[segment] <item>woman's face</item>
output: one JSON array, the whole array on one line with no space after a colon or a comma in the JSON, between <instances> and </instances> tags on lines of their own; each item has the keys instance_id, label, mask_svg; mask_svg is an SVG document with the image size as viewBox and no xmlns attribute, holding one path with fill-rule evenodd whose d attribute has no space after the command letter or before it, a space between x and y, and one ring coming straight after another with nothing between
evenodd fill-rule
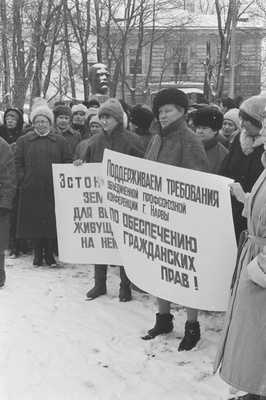
<instances>
[{"instance_id":1,"label":"woman's face","mask_svg":"<svg viewBox=\"0 0 266 400\"><path fill-rule=\"evenodd\" d=\"M102 126L97 123L94 122L90 124L90 126L91 134L94 135L98 133L101 133L103 130Z\"/></svg>"},{"instance_id":2,"label":"woman's face","mask_svg":"<svg viewBox=\"0 0 266 400\"><path fill-rule=\"evenodd\" d=\"M75 113L72 118L74 124L81 125L83 125L85 122L85 113L79 111Z\"/></svg>"},{"instance_id":3,"label":"woman's face","mask_svg":"<svg viewBox=\"0 0 266 400\"><path fill-rule=\"evenodd\" d=\"M100 120L102 124L104 131L110 134L111 134L114 129L118 124L118 121L112 116L107 114L103 114L100 116Z\"/></svg>"},{"instance_id":4,"label":"woman's face","mask_svg":"<svg viewBox=\"0 0 266 400\"><path fill-rule=\"evenodd\" d=\"M40 115L34 119L34 126L37 132L41 135L43 135L47 133L50 129L51 124L48 118L44 116Z\"/></svg>"},{"instance_id":5,"label":"woman's face","mask_svg":"<svg viewBox=\"0 0 266 400\"><path fill-rule=\"evenodd\" d=\"M211 128L206 126L197 126L196 128L196 132L198 136L202 141L202 142L207 144L210 141L217 135L217 131L215 131Z\"/></svg>"},{"instance_id":6,"label":"woman's face","mask_svg":"<svg viewBox=\"0 0 266 400\"><path fill-rule=\"evenodd\" d=\"M176 106L173 104L168 104L161 106L159 109L159 120L163 128L167 126L181 117L184 113L183 111L178 110Z\"/></svg>"},{"instance_id":7,"label":"woman's face","mask_svg":"<svg viewBox=\"0 0 266 400\"><path fill-rule=\"evenodd\" d=\"M224 136L229 136L234 132L236 131L236 127L233 121L232 121L228 119L224 119L222 128L222 132Z\"/></svg>"},{"instance_id":8,"label":"woman's face","mask_svg":"<svg viewBox=\"0 0 266 400\"><path fill-rule=\"evenodd\" d=\"M254 126L250 121L246 121L242 119L241 120L241 124L244 128L248 134L248 135L253 136L257 136L259 133L261 129L261 128Z\"/></svg>"}]
</instances>

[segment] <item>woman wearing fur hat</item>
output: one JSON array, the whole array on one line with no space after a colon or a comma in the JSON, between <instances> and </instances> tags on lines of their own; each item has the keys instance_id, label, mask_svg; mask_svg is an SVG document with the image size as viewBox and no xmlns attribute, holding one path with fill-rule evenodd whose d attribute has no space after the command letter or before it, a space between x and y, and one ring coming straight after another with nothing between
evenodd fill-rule
<instances>
[{"instance_id":1,"label":"woman wearing fur hat","mask_svg":"<svg viewBox=\"0 0 266 400\"><path fill-rule=\"evenodd\" d=\"M219 173L224 160L227 154L228 154L228 150L219 142L219 130L221 129L223 121L223 116L221 112L216 108L207 106L209 107L204 107L197 110L194 117L193 122L196 128L196 133L201 140L204 146L209 163L209 172L215 174Z\"/></svg>"},{"instance_id":2,"label":"woman wearing fur hat","mask_svg":"<svg viewBox=\"0 0 266 400\"><path fill-rule=\"evenodd\" d=\"M142 158L145 152L143 144L139 136L132 132L128 131L124 128L124 111L119 101L115 98L111 98L104 103L103 103L98 112L98 117L103 127L103 132L96 134L90 139L82 156L82 160L73 161L76 166L83 164L81 162L98 163L102 162L102 160L105 148L121 153ZM107 265L95 265L95 273L94 277L95 283L94 287L87 293L87 298L91 300L100 296L106 294ZM131 295L130 282L125 273L124 267L120 266L120 276L121 280L119 294L119 300L125 302L131 300Z\"/></svg>"},{"instance_id":3,"label":"woman wearing fur hat","mask_svg":"<svg viewBox=\"0 0 266 400\"><path fill-rule=\"evenodd\" d=\"M158 92L153 103L153 112L155 116L160 122L162 129L161 134L155 134L152 138L147 148L145 158L154 161L161 163L184 168L206 172L209 172L208 160L202 143L195 133L187 127L186 114L188 110L188 100L184 92L174 87L169 87ZM155 338L158 334L168 333L173 330L173 316L170 312L170 302L163 299L157 299L159 312L156 315L156 324L142 339L147 340ZM187 319L185 327L185 335L180 344L178 350L180 351L192 349L200 339L200 326L197 320L198 310L187 308Z\"/></svg>"},{"instance_id":4,"label":"woman wearing fur hat","mask_svg":"<svg viewBox=\"0 0 266 400\"><path fill-rule=\"evenodd\" d=\"M233 108L226 112L223 117L223 122L222 129L221 133L228 139L228 146L227 148L229 149L234 139L241 129L241 124L239 116L239 109L235 108Z\"/></svg>"},{"instance_id":5,"label":"woman wearing fur hat","mask_svg":"<svg viewBox=\"0 0 266 400\"><path fill-rule=\"evenodd\" d=\"M262 139L259 134L262 124L266 103L266 97L262 96L253 96L243 102L240 106L239 116L242 124L242 131L236 135L230 148L228 156L226 158L221 170L221 175L231 178L240 183L245 192L250 192L253 185L260 175L263 170L261 159L262 154L264 151ZM232 208L235 232L237 243L239 239L240 233L247 228L246 218L242 217L243 205L234 198L236 197L232 197Z\"/></svg>"},{"instance_id":6,"label":"woman wearing fur hat","mask_svg":"<svg viewBox=\"0 0 266 400\"><path fill-rule=\"evenodd\" d=\"M53 112L42 98L35 102L30 116L34 127L34 130L18 139L14 153L19 191L20 190L17 232L17 237L28 238L32 239L34 251L34 259L33 264L37 267L42 266L44 256L47 265L55 266L56 262L54 258L53 252L56 236L56 229L53 185L52 168L53 163L72 163L72 154L66 139L59 135L56 135L51 128L53 120Z\"/></svg>"},{"instance_id":7,"label":"woman wearing fur hat","mask_svg":"<svg viewBox=\"0 0 266 400\"><path fill-rule=\"evenodd\" d=\"M70 123L72 115L71 108L66 105L58 105L53 109L54 117L54 132L59 135L60 135L66 139L69 145L73 155L74 153L76 148L78 144L78 143L82 141L81 134L77 131L74 130L70 125Z\"/></svg>"},{"instance_id":8,"label":"woman wearing fur hat","mask_svg":"<svg viewBox=\"0 0 266 400\"><path fill-rule=\"evenodd\" d=\"M266 124L260 132L263 150L261 158L262 172L249 193L245 193L238 182L230 185L232 193L243 206L243 214L247 219L248 232L240 249L237 263L232 282L229 301L214 365L214 373L220 368L220 376L227 384L248 393L244 395L232 398L231 400L266 400L266 375L265 371L266 359L266 334L265 330L266 310L265 304L266 292L266 175ZM259 121L265 108L266 98L262 99L260 95L250 102L243 102L243 108ZM251 123L243 120L246 129ZM256 108L253 101L258 102Z\"/></svg>"},{"instance_id":9,"label":"woman wearing fur hat","mask_svg":"<svg viewBox=\"0 0 266 400\"><path fill-rule=\"evenodd\" d=\"M91 133L89 128L86 122L86 114L88 110L86 106L83 104L78 104L73 106L71 110L72 112L72 121L71 126L74 130L79 132L81 135L82 140L88 139L91 137Z\"/></svg>"}]
</instances>

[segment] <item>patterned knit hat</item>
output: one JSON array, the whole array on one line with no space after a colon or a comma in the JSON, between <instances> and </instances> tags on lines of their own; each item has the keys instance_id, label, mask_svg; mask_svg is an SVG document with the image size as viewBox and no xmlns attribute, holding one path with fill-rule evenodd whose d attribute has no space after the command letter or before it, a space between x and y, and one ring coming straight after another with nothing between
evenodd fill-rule
<instances>
[{"instance_id":1,"label":"patterned knit hat","mask_svg":"<svg viewBox=\"0 0 266 400\"><path fill-rule=\"evenodd\" d=\"M9 109L5 114L5 119L9 116L10 116L16 119L16 121L19 121L21 113L18 109Z\"/></svg>"},{"instance_id":2,"label":"patterned knit hat","mask_svg":"<svg viewBox=\"0 0 266 400\"><path fill-rule=\"evenodd\" d=\"M153 101L153 112L157 119L158 119L159 115L159 108L167 104L174 104L184 108L186 115L188 108L188 99L184 92L180 90L177 87L173 86L168 88L160 90L156 95Z\"/></svg>"},{"instance_id":3,"label":"patterned knit hat","mask_svg":"<svg viewBox=\"0 0 266 400\"><path fill-rule=\"evenodd\" d=\"M248 115L256 120L261 122L263 121L265 117L266 97L266 96L256 95L258 96L253 96L246 100L242 103L241 104L239 108Z\"/></svg>"},{"instance_id":4,"label":"patterned knit hat","mask_svg":"<svg viewBox=\"0 0 266 400\"><path fill-rule=\"evenodd\" d=\"M136 104L138 105L133 106L130 112L129 117L129 122L130 122L139 127L146 129L150 126L151 123L154 118L154 115L151 110L150 110L146 107L140 104Z\"/></svg>"},{"instance_id":5,"label":"patterned knit hat","mask_svg":"<svg viewBox=\"0 0 266 400\"><path fill-rule=\"evenodd\" d=\"M32 110L30 114L30 120L31 120L33 124L35 119L38 116L45 116L50 122L52 125L53 119L53 113L51 109L49 108L48 104L45 99L41 98L36 98L33 103Z\"/></svg>"},{"instance_id":6,"label":"patterned knit hat","mask_svg":"<svg viewBox=\"0 0 266 400\"><path fill-rule=\"evenodd\" d=\"M105 114L112 116L121 124L123 123L124 117L124 112L122 107L120 103L117 99L113 98L111 98L101 105L101 106L98 113L98 117L101 118L102 115Z\"/></svg>"},{"instance_id":7,"label":"patterned knit hat","mask_svg":"<svg viewBox=\"0 0 266 400\"><path fill-rule=\"evenodd\" d=\"M80 112L84 113L84 115L85 115L87 111L87 107L85 105L81 104L76 104L78 105L73 105L72 110L71 108L72 114L73 115L77 113Z\"/></svg>"},{"instance_id":8,"label":"patterned knit hat","mask_svg":"<svg viewBox=\"0 0 266 400\"><path fill-rule=\"evenodd\" d=\"M222 127L223 121L223 114L215 107L207 106L201 108L197 110L193 119L193 122L194 126L204 126L209 127L215 131L219 131Z\"/></svg>"},{"instance_id":9,"label":"patterned knit hat","mask_svg":"<svg viewBox=\"0 0 266 400\"><path fill-rule=\"evenodd\" d=\"M64 115L67 116L71 118L72 116L72 112L70 107L66 105L58 105L53 109L54 117L55 121L60 115Z\"/></svg>"},{"instance_id":10,"label":"patterned knit hat","mask_svg":"<svg viewBox=\"0 0 266 400\"><path fill-rule=\"evenodd\" d=\"M241 128L241 124L239 116L239 109L237 108L233 108L226 112L223 117L224 120L228 120L232 121L235 125L236 126L236 130L239 130Z\"/></svg>"}]
</instances>

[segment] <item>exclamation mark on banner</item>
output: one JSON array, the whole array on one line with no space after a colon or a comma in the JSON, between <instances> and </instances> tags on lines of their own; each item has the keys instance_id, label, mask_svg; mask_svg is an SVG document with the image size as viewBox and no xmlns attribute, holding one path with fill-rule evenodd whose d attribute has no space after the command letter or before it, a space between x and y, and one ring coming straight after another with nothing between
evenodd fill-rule
<instances>
[{"instance_id":1,"label":"exclamation mark on banner","mask_svg":"<svg viewBox=\"0 0 266 400\"><path fill-rule=\"evenodd\" d=\"M198 290L198 282L197 277L194 276L194 280L195 290Z\"/></svg>"}]
</instances>

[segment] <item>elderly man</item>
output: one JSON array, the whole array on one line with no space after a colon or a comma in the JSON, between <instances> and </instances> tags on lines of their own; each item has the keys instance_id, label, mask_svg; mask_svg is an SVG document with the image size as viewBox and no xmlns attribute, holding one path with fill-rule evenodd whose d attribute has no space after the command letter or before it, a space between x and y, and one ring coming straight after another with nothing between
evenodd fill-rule
<instances>
[{"instance_id":1,"label":"elderly man","mask_svg":"<svg viewBox=\"0 0 266 400\"><path fill-rule=\"evenodd\" d=\"M89 81L91 89L91 94L94 95L108 95L110 74L109 73L106 65L101 63L97 63L93 65L92 66L89 71Z\"/></svg>"}]
</instances>

